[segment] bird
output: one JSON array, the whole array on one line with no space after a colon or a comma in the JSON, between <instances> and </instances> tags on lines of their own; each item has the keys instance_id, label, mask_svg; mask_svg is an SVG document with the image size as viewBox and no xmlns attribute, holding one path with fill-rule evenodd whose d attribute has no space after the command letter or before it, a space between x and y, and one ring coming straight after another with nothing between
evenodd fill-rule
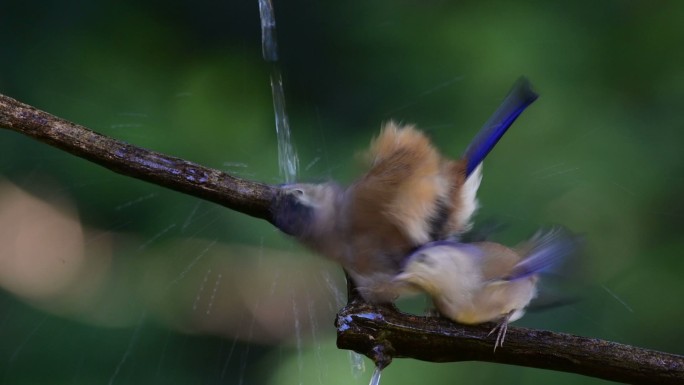
<instances>
[{"instance_id":1,"label":"bird","mask_svg":"<svg viewBox=\"0 0 684 385\"><path fill-rule=\"evenodd\" d=\"M372 303L393 302L399 295L403 285L397 285L393 278L400 272L406 258L413 250L429 242L457 237L471 227L471 220L478 207L477 193L482 177L481 163L518 116L538 97L527 79L521 78L513 87L500 106L474 138L461 157L455 160L443 156L425 134L413 125L400 125L391 121L385 124L364 155L367 170L349 186L343 186L333 181L318 184L298 183L281 185L271 206L272 222L283 232L294 237L313 251L341 264L351 278L362 297Z\"/></svg>"},{"instance_id":2,"label":"bird","mask_svg":"<svg viewBox=\"0 0 684 385\"><path fill-rule=\"evenodd\" d=\"M402 272L393 278L396 283L411 286L413 290L427 293L440 314L456 322L464 324L497 323L490 333L498 331L494 349L503 344L508 324L521 318L529 304L537 294L537 286L541 272L548 272L579 248L582 237L575 236L561 226L546 230L540 230L529 240L513 248L493 242L462 243L450 240L432 242L422 246L409 255Z\"/></svg>"}]
</instances>

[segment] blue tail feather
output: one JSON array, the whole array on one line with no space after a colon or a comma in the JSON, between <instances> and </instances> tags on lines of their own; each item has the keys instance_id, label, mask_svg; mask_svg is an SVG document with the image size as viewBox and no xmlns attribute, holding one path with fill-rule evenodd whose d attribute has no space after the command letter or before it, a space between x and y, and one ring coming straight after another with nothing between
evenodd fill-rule
<instances>
[{"instance_id":1,"label":"blue tail feather","mask_svg":"<svg viewBox=\"0 0 684 385\"><path fill-rule=\"evenodd\" d=\"M561 261L577 251L581 247L583 239L573 235L563 228L557 227L545 233L540 231L530 240L532 247L522 261L515 266L505 280L514 280L524 278L539 273L549 272L554 266L560 264Z\"/></svg>"},{"instance_id":2,"label":"blue tail feather","mask_svg":"<svg viewBox=\"0 0 684 385\"><path fill-rule=\"evenodd\" d=\"M497 110L489 119L467 148L464 157L467 161L466 176L467 178L484 159L516 119L530 104L536 100L538 96L532 89L529 81L523 77L518 80Z\"/></svg>"}]
</instances>

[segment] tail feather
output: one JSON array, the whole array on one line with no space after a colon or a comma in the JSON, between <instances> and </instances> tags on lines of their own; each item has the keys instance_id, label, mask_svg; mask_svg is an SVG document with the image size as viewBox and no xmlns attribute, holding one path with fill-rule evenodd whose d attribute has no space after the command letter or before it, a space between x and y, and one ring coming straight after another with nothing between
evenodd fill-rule
<instances>
[{"instance_id":1,"label":"tail feather","mask_svg":"<svg viewBox=\"0 0 684 385\"><path fill-rule=\"evenodd\" d=\"M478 134L475 137L465 152L464 158L467 159L466 176L468 178L471 174L484 159L520 114L533 102L537 99L538 95L532 90L530 82L526 78L522 77L515 84L500 106L485 124Z\"/></svg>"},{"instance_id":2,"label":"tail feather","mask_svg":"<svg viewBox=\"0 0 684 385\"><path fill-rule=\"evenodd\" d=\"M557 227L545 233L539 231L529 242L529 247L523 260L517 263L505 280L514 280L524 278L534 274L547 271L578 249L581 243L582 238L571 234L563 228Z\"/></svg>"}]
</instances>

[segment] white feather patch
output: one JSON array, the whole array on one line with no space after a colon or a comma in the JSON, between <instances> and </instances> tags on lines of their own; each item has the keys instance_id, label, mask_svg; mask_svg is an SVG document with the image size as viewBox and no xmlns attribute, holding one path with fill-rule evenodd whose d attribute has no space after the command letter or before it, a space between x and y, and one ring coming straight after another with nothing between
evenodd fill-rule
<instances>
[{"instance_id":1,"label":"white feather patch","mask_svg":"<svg viewBox=\"0 0 684 385\"><path fill-rule=\"evenodd\" d=\"M477 199L477 194L482 178L482 162L471 174L466 180L461 189L461 209L457 216L457 222L464 231L469 230L472 226L472 217L479 207L479 203Z\"/></svg>"}]
</instances>

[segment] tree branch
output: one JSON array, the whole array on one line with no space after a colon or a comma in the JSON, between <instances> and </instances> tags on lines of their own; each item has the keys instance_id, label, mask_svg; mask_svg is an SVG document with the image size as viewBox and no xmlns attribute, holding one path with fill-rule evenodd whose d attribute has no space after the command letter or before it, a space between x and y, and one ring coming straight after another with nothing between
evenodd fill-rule
<instances>
[{"instance_id":1,"label":"tree branch","mask_svg":"<svg viewBox=\"0 0 684 385\"><path fill-rule=\"evenodd\" d=\"M277 189L268 185L234 177L221 171L205 167L194 163L141 148L96 133L84 127L62 119L6 96L0 93L0 126L23 134L98 164L120 174L143 180L222 205L230 209L272 222L271 203L275 198Z\"/></svg>"},{"instance_id":2,"label":"tree branch","mask_svg":"<svg viewBox=\"0 0 684 385\"><path fill-rule=\"evenodd\" d=\"M496 324L462 325L442 317L426 317L403 313L391 305L377 306L364 302L352 285L348 284L349 303L338 313L335 321L338 348L352 350L373 360L379 368L383 368L390 364L393 358L409 358L434 362L484 361L569 372L614 381L636 384L682 384L684 380L684 357L603 340L547 331L513 327L508 328L504 344L494 351L494 337L488 334Z\"/></svg>"},{"instance_id":3,"label":"tree branch","mask_svg":"<svg viewBox=\"0 0 684 385\"><path fill-rule=\"evenodd\" d=\"M410 358L438 362L477 360L565 371L611 380L635 383L682 383L684 379L684 357L594 339L547 331L509 327L504 346L493 352L493 339L486 337L492 326L487 324L475 326L460 325L439 317L421 317L401 313L392 307L373 306L362 302L350 288L349 304L339 312L336 321L339 348L353 350L372 358L381 369L388 365L393 357ZM217 203L226 207L273 223L273 208L278 205L279 188L261 183L240 179L220 171L144 149L104 136L0 94L0 126L23 134L103 166L118 173L136 178Z\"/></svg>"}]
</instances>

